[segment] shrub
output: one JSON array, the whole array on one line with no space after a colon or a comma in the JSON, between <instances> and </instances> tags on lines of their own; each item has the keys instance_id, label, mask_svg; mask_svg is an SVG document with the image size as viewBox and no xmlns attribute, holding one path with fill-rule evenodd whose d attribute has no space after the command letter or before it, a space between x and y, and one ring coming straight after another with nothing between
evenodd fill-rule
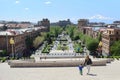
<instances>
[{"instance_id":1,"label":"shrub","mask_svg":"<svg viewBox=\"0 0 120 80\"><path fill-rule=\"evenodd\" d=\"M1 61L1 62L5 62L6 61L6 57L3 57Z\"/></svg>"}]
</instances>

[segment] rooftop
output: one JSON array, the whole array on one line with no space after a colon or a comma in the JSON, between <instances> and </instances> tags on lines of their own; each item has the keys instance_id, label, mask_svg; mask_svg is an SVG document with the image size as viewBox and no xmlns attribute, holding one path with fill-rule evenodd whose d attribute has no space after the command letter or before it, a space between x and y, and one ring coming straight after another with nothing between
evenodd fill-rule
<instances>
[{"instance_id":1,"label":"rooftop","mask_svg":"<svg viewBox=\"0 0 120 80\"><path fill-rule=\"evenodd\" d=\"M6 31L0 31L0 35L15 35L13 33Z\"/></svg>"},{"instance_id":2,"label":"rooftop","mask_svg":"<svg viewBox=\"0 0 120 80\"><path fill-rule=\"evenodd\" d=\"M0 31L0 35L15 35L24 34L24 32L32 32L33 30L37 31L36 30L44 28L42 27L37 27L35 28L30 28L18 29L9 29L6 31Z\"/></svg>"}]
</instances>

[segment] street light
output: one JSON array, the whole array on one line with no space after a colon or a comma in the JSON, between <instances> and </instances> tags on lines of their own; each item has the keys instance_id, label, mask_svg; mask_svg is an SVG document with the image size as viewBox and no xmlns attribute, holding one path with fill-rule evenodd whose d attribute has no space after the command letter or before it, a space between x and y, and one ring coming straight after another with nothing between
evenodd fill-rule
<instances>
[{"instance_id":1,"label":"street light","mask_svg":"<svg viewBox=\"0 0 120 80\"><path fill-rule=\"evenodd\" d=\"M14 39L12 38L10 38L10 43L12 47L12 53L13 55L12 56L14 57L13 45L15 44Z\"/></svg>"}]
</instances>

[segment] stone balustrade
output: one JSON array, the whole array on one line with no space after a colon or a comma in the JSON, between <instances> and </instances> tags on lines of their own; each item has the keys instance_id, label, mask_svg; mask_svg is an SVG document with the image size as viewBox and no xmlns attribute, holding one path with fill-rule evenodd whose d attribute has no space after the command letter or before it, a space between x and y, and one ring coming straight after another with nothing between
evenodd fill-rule
<instances>
[{"instance_id":1,"label":"stone balustrade","mask_svg":"<svg viewBox=\"0 0 120 80\"><path fill-rule=\"evenodd\" d=\"M11 68L16 67L75 67L79 65L84 63L84 60L63 60L49 61L44 61L46 60L37 62L24 61L16 60L18 61L14 60L16 61L10 61L9 63L10 67L13 67ZM92 66L106 66L107 62L107 59L102 59L100 60L93 60L93 62Z\"/></svg>"},{"instance_id":2,"label":"stone balustrade","mask_svg":"<svg viewBox=\"0 0 120 80\"><path fill-rule=\"evenodd\" d=\"M48 54L38 54L34 56L45 57L83 57L86 56L80 53L75 53L77 54L73 53L52 53Z\"/></svg>"}]
</instances>

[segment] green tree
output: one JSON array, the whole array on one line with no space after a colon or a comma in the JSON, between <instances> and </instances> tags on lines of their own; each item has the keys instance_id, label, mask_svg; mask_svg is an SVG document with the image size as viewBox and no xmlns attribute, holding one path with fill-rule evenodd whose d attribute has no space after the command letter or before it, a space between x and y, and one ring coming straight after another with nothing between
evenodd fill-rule
<instances>
[{"instance_id":1,"label":"green tree","mask_svg":"<svg viewBox=\"0 0 120 80\"><path fill-rule=\"evenodd\" d=\"M4 49L0 54L1 57L7 56L7 51Z\"/></svg>"},{"instance_id":2,"label":"green tree","mask_svg":"<svg viewBox=\"0 0 120 80\"><path fill-rule=\"evenodd\" d=\"M75 36L74 39L75 40L79 40L80 39L79 36Z\"/></svg>"},{"instance_id":3,"label":"green tree","mask_svg":"<svg viewBox=\"0 0 120 80\"><path fill-rule=\"evenodd\" d=\"M75 26L69 25L68 25L65 30L66 30L69 35L73 41L74 38L74 32Z\"/></svg>"},{"instance_id":4,"label":"green tree","mask_svg":"<svg viewBox=\"0 0 120 80\"><path fill-rule=\"evenodd\" d=\"M33 39L28 36L27 36L25 40L26 46L26 50L24 52L23 56L26 57L30 57L30 56L33 52L34 47L33 46Z\"/></svg>"},{"instance_id":5,"label":"green tree","mask_svg":"<svg viewBox=\"0 0 120 80\"><path fill-rule=\"evenodd\" d=\"M74 40L79 40L80 39L80 35L79 37L80 33L80 32L76 26L74 29Z\"/></svg>"},{"instance_id":6,"label":"green tree","mask_svg":"<svg viewBox=\"0 0 120 80\"><path fill-rule=\"evenodd\" d=\"M102 35L103 34L99 33L98 38L99 42L100 41L102 40Z\"/></svg>"},{"instance_id":7,"label":"green tree","mask_svg":"<svg viewBox=\"0 0 120 80\"><path fill-rule=\"evenodd\" d=\"M96 40L90 40L87 44L87 46L88 50L92 52L95 51L96 51L96 50L98 46L98 41Z\"/></svg>"},{"instance_id":8,"label":"green tree","mask_svg":"<svg viewBox=\"0 0 120 80\"><path fill-rule=\"evenodd\" d=\"M70 36L73 40L74 33L72 28L71 27L70 34Z\"/></svg>"},{"instance_id":9,"label":"green tree","mask_svg":"<svg viewBox=\"0 0 120 80\"><path fill-rule=\"evenodd\" d=\"M50 33L47 33L46 39L48 44L51 44L52 42L52 40L50 36Z\"/></svg>"},{"instance_id":10,"label":"green tree","mask_svg":"<svg viewBox=\"0 0 120 80\"><path fill-rule=\"evenodd\" d=\"M38 36L38 38L37 36L33 42L33 45L36 49L44 40L44 36Z\"/></svg>"},{"instance_id":11,"label":"green tree","mask_svg":"<svg viewBox=\"0 0 120 80\"><path fill-rule=\"evenodd\" d=\"M116 41L116 43L115 41L111 47L110 46L111 55L114 56L120 56L120 41Z\"/></svg>"},{"instance_id":12,"label":"green tree","mask_svg":"<svg viewBox=\"0 0 120 80\"><path fill-rule=\"evenodd\" d=\"M58 34L58 28L55 28L54 34L55 32L55 37L58 37L59 32Z\"/></svg>"},{"instance_id":13,"label":"green tree","mask_svg":"<svg viewBox=\"0 0 120 80\"><path fill-rule=\"evenodd\" d=\"M33 39L28 36L27 36L25 41L26 43L27 48L29 48L33 46Z\"/></svg>"},{"instance_id":14,"label":"green tree","mask_svg":"<svg viewBox=\"0 0 120 80\"><path fill-rule=\"evenodd\" d=\"M54 34L54 38L55 37L59 36L57 35L61 33L63 29L59 26L51 26L50 29L50 37L52 35L53 36Z\"/></svg>"}]
</instances>

